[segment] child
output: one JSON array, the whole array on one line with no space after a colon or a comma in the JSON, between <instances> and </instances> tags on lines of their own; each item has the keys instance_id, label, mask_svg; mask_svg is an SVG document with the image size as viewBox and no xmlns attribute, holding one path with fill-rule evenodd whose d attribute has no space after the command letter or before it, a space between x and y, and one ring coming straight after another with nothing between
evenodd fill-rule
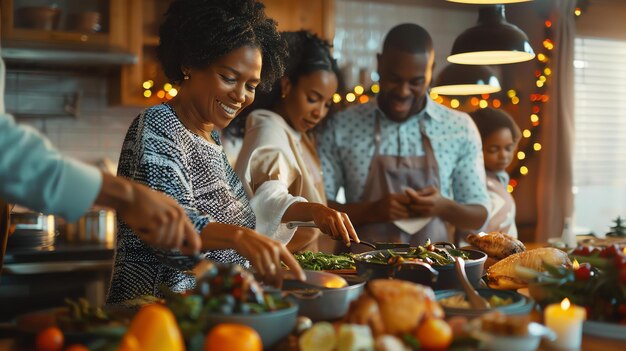
<instances>
[{"instance_id":1,"label":"child","mask_svg":"<svg viewBox=\"0 0 626 351\"><path fill-rule=\"evenodd\" d=\"M517 238L517 229L515 223L515 215L516 209L514 199L506 189L509 182L509 176L505 171L511 162L521 135L519 128L511 117L504 111L485 107L470 114L478 129L482 138L484 162L487 178L487 187L491 201L491 210L485 232L497 231L506 233Z\"/></svg>"}]
</instances>

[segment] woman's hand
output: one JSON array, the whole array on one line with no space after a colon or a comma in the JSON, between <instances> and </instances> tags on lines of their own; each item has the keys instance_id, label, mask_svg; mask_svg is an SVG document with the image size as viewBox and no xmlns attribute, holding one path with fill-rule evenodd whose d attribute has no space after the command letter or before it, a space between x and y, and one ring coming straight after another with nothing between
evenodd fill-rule
<instances>
[{"instance_id":1,"label":"woman's hand","mask_svg":"<svg viewBox=\"0 0 626 351\"><path fill-rule=\"evenodd\" d=\"M350 246L350 239L352 238L356 243L361 242L347 214L330 208L317 203L307 203L313 221L321 231L329 235L334 239L343 241L348 246Z\"/></svg>"},{"instance_id":2,"label":"woman's hand","mask_svg":"<svg viewBox=\"0 0 626 351\"><path fill-rule=\"evenodd\" d=\"M234 239L234 249L240 254L249 260L262 280L270 284L277 286L281 286L284 272L281 265L281 260L290 269L289 274L293 275L296 279L302 280L306 279L304 273L298 262L283 244L247 228L239 227Z\"/></svg>"}]
</instances>

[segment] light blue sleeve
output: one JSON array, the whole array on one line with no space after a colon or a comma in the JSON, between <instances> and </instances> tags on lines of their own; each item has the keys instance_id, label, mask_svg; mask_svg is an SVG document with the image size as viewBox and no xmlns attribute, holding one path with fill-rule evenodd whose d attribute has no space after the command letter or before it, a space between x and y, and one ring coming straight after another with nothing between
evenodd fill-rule
<instances>
[{"instance_id":1,"label":"light blue sleeve","mask_svg":"<svg viewBox=\"0 0 626 351\"><path fill-rule=\"evenodd\" d=\"M482 145L479 133L473 122L468 117L467 134L463 147L461 147L462 152L457 160L452 176L452 187L455 201L462 204L470 204L481 205L489 211L490 207L490 201L486 185L486 177L485 173L482 149Z\"/></svg>"},{"instance_id":2,"label":"light blue sleeve","mask_svg":"<svg viewBox=\"0 0 626 351\"><path fill-rule=\"evenodd\" d=\"M16 124L11 115L0 113L0 196L9 202L21 205L33 210L61 216L69 221L73 221L77 219L88 210L95 200L100 190L102 182L102 176L98 169L62 155L52 146L46 138L32 128Z\"/></svg>"},{"instance_id":3,"label":"light blue sleeve","mask_svg":"<svg viewBox=\"0 0 626 351\"><path fill-rule=\"evenodd\" d=\"M316 138L318 154L322 168L325 187L326 196L329 201L335 201L339 188L344 186L344 176L341 158L339 154L339 146L336 140L337 125L333 122L340 116L335 115L325 122L322 128L319 129Z\"/></svg>"}]
</instances>

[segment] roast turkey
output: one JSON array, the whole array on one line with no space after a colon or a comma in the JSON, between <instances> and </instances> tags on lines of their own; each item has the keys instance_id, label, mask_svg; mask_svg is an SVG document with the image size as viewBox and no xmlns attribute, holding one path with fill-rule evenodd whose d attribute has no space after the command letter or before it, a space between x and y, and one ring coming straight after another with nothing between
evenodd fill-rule
<instances>
[{"instance_id":1,"label":"roast turkey","mask_svg":"<svg viewBox=\"0 0 626 351\"><path fill-rule=\"evenodd\" d=\"M568 256L564 251L554 248L539 248L514 254L503 259L490 267L487 271L488 284L491 288L505 290L511 290L526 287L528 283L516 272L516 266L520 265L541 272L545 270L543 263L554 266L570 266L571 262Z\"/></svg>"},{"instance_id":2,"label":"roast turkey","mask_svg":"<svg viewBox=\"0 0 626 351\"><path fill-rule=\"evenodd\" d=\"M507 234L499 232L492 232L488 233L480 232L482 233L468 235L466 240L473 246L486 253L490 257L497 259L503 259L513 254L525 251L525 247L523 243L517 239Z\"/></svg>"},{"instance_id":3,"label":"roast turkey","mask_svg":"<svg viewBox=\"0 0 626 351\"><path fill-rule=\"evenodd\" d=\"M436 300L433 290L429 287L415 284L407 281L381 279L370 281L367 286L366 293L361 295L356 301L352 302L345 322L359 324L366 324L370 326L375 335L389 334L396 335L413 331L424 317L443 318L443 310Z\"/></svg>"}]
</instances>

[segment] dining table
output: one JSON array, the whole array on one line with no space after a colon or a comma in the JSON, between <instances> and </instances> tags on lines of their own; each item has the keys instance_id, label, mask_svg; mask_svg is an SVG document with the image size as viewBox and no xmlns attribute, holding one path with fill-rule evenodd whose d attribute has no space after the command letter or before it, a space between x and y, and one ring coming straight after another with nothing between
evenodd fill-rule
<instances>
[{"instance_id":1,"label":"dining table","mask_svg":"<svg viewBox=\"0 0 626 351\"><path fill-rule=\"evenodd\" d=\"M624 325L624 333L620 339L600 336L583 333L580 351L626 351L626 340L623 336L626 335L626 325ZM10 329L0 327L0 351L37 351L33 348L24 347L18 344L17 337L10 332ZM297 338L294 334L290 336L267 351L298 351ZM531 320L537 322L542 322L542 311L538 308L531 311ZM563 351L553 349L544 340L537 351ZM525 243L527 249L531 249L549 246L548 244L542 243Z\"/></svg>"}]
</instances>

